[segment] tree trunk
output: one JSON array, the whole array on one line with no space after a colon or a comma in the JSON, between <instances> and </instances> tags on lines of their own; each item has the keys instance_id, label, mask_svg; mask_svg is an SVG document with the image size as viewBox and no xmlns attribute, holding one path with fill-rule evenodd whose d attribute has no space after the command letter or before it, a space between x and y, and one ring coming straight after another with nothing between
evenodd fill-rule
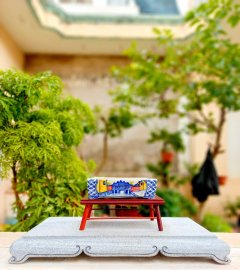
<instances>
[{"instance_id":1,"label":"tree trunk","mask_svg":"<svg viewBox=\"0 0 240 270\"><path fill-rule=\"evenodd\" d=\"M12 181L12 188L14 192L15 197L16 205L18 209L23 210L24 208L23 201L22 203L21 199L19 195L19 192L17 190L17 175L16 164L17 163L13 164L12 169L13 176Z\"/></svg>"},{"instance_id":2,"label":"tree trunk","mask_svg":"<svg viewBox=\"0 0 240 270\"><path fill-rule=\"evenodd\" d=\"M213 159L214 159L221 153L223 153L223 150L221 148L221 140L224 124L226 120L226 110L223 108L221 108L220 113L220 117L217 129L216 137L215 142L213 148Z\"/></svg>"},{"instance_id":3,"label":"tree trunk","mask_svg":"<svg viewBox=\"0 0 240 270\"><path fill-rule=\"evenodd\" d=\"M199 205L198 211L196 217L196 222L201 223L203 218L203 212L206 202L205 200L205 202L201 202Z\"/></svg>"}]
</instances>

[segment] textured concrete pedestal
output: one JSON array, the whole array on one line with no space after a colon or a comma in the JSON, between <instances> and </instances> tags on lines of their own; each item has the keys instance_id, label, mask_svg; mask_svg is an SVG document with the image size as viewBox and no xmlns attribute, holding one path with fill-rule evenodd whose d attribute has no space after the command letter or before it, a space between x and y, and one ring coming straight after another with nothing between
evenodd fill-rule
<instances>
[{"instance_id":1,"label":"textured concrete pedestal","mask_svg":"<svg viewBox=\"0 0 240 270\"><path fill-rule=\"evenodd\" d=\"M160 232L157 227L156 221L144 220L112 220L88 221L85 231L79 231L79 225L82 218L68 217L58 217L54 218L49 218L31 230L22 238L14 242L10 248L10 252L12 256L9 261L11 263L21 263L32 257L75 257L82 253L90 256L103 257L122 256L145 257L155 256L159 253L167 256L178 257L208 257L221 264L226 264L230 262L228 256L230 249L227 244L189 218L163 218L163 225L164 231Z\"/></svg>"}]
</instances>

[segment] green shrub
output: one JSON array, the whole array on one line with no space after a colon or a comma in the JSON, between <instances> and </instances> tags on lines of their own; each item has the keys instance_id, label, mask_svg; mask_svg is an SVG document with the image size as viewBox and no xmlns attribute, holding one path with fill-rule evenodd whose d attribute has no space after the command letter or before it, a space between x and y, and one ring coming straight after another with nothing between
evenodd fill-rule
<instances>
[{"instance_id":1,"label":"green shrub","mask_svg":"<svg viewBox=\"0 0 240 270\"><path fill-rule=\"evenodd\" d=\"M80 201L86 190L86 180L94 164L87 163L79 158L74 148L80 144L85 133L90 131L94 124L94 119L90 109L87 105L78 99L62 96L63 86L61 79L47 72L31 75L15 70L0 71L0 147L1 151L0 160L0 176L4 178L12 178L12 186L15 197L14 208L16 212L18 222L10 228L10 230L21 231L29 230L46 218L52 216L80 216L83 210Z\"/></svg>"},{"instance_id":2,"label":"green shrub","mask_svg":"<svg viewBox=\"0 0 240 270\"><path fill-rule=\"evenodd\" d=\"M232 228L231 227L222 217L212 214L209 213L205 215L202 222L202 226L203 226L207 229L212 232L232 232Z\"/></svg>"},{"instance_id":3,"label":"green shrub","mask_svg":"<svg viewBox=\"0 0 240 270\"><path fill-rule=\"evenodd\" d=\"M162 216L175 217L187 216L191 216L195 214L197 210L193 203L186 198L179 192L177 190L171 189L160 189L156 191L157 196L161 197L165 200L165 204L161 207L161 212Z\"/></svg>"},{"instance_id":4,"label":"green shrub","mask_svg":"<svg viewBox=\"0 0 240 270\"><path fill-rule=\"evenodd\" d=\"M156 193L157 195L165 200L165 204L161 206L160 207L161 211L161 215L165 217L177 217L188 216L192 216L197 213L196 212L197 210L195 206L179 192L177 190L171 189L158 189ZM141 214L145 216L149 216L149 211L147 207L141 207L140 212Z\"/></svg>"}]
</instances>

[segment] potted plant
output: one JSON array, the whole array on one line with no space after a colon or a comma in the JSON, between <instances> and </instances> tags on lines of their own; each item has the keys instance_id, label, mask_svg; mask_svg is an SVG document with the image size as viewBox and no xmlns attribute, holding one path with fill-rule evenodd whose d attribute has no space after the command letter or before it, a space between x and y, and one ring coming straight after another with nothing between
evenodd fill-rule
<instances>
[{"instance_id":1,"label":"potted plant","mask_svg":"<svg viewBox=\"0 0 240 270\"><path fill-rule=\"evenodd\" d=\"M138 208L139 207L129 206L125 206L117 205L116 212L116 216L121 217L140 217L142 216L139 211Z\"/></svg>"},{"instance_id":2,"label":"potted plant","mask_svg":"<svg viewBox=\"0 0 240 270\"><path fill-rule=\"evenodd\" d=\"M160 141L164 144L163 145L160 155L161 155L161 159L163 163L170 163L174 160L175 153L184 151L185 148L182 139L180 131L172 132L167 131L169 130L163 129L157 129L151 132L151 136L148 142L151 143L158 142L156 141Z\"/></svg>"},{"instance_id":3,"label":"potted plant","mask_svg":"<svg viewBox=\"0 0 240 270\"><path fill-rule=\"evenodd\" d=\"M164 146L161 152L161 158L164 163L171 163L173 161L174 157L174 152L170 150L172 149L168 148L170 147Z\"/></svg>"},{"instance_id":4,"label":"potted plant","mask_svg":"<svg viewBox=\"0 0 240 270\"><path fill-rule=\"evenodd\" d=\"M222 175L218 176L218 179L219 185L225 185L227 181L227 176L225 175Z\"/></svg>"}]
</instances>

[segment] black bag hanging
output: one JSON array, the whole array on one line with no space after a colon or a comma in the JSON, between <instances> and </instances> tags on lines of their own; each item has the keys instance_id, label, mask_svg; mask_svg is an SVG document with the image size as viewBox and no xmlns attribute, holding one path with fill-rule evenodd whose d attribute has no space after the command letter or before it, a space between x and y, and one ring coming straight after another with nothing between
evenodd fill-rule
<instances>
[{"instance_id":1,"label":"black bag hanging","mask_svg":"<svg viewBox=\"0 0 240 270\"><path fill-rule=\"evenodd\" d=\"M213 160L211 151L209 148L207 152L206 158L198 174L195 175L192 180L192 192L193 196L197 198L199 202L203 202L206 201L209 195L215 195L219 194L219 188L218 177Z\"/></svg>"}]
</instances>

